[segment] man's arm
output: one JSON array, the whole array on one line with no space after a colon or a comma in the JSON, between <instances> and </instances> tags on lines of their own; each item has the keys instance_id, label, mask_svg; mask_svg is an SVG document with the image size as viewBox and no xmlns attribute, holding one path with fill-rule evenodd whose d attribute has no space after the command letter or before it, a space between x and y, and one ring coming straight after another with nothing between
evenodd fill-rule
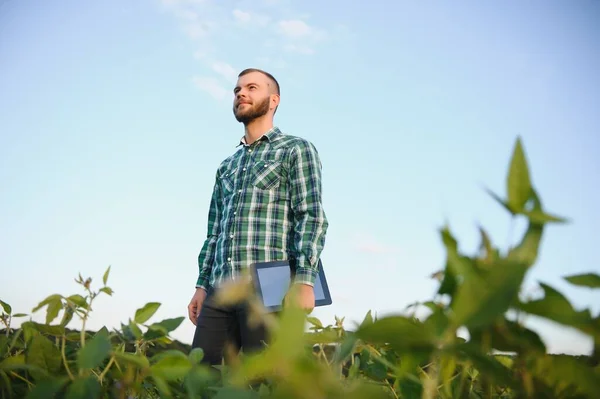
<instances>
[{"instance_id":1,"label":"man's arm","mask_svg":"<svg viewBox=\"0 0 600 399\"><path fill-rule=\"evenodd\" d=\"M295 147L292 154L290 171L291 205L294 215L294 245L297 264L295 283L305 284L313 286L316 279L318 261L324 246L328 223L322 204L322 168L319 156L316 149L312 143L303 140L300 145Z\"/></svg>"},{"instance_id":2,"label":"man's arm","mask_svg":"<svg viewBox=\"0 0 600 399\"><path fill-rule=\"evenodd\" d=\"M207 236L198 257L199 275L196 286L198 288L208 289L209 281L215 255L215 249L220 227L219 218L221 210L220 188L218 174L217 174L209 208L208 221Z\"/></svg>"}]
</instances>

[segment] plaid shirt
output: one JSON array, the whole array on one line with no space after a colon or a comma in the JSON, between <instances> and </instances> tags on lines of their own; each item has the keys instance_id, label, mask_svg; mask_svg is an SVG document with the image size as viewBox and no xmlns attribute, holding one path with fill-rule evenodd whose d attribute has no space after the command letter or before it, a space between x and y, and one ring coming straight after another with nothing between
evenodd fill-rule
<instances>
[{"instance_id":1,"label":"plaid shirt","mask_svg":"<svg viewBox=\"0 0 600 399\"><path fill-rule=\"evenodd\" d=\"M294 282L314 285L317 273L317 264L324 245L328 222L321 203L321 163L316 149L313 144L303 139L283 133L276 126L249 146L242 138L238 151L223 161L218 168L209 210L207 237L198 257L199 275L196 286L206 289L210 286L217 286L230 278L234 278L252 263L295 259L297 268Z\"/></svg>"}]
</instances>

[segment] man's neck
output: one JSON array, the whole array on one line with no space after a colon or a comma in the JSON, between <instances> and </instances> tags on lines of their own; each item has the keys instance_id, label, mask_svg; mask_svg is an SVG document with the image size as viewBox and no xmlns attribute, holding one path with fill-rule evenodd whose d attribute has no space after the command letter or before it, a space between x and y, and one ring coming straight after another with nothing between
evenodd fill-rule
<instances>
[{"instance_id":1,"label":"man's neck","mask_svg":"<svg viewBox=\"0 0 600 399\"><path fill-rule=\"evenodd\" d=\"M257 140L268 131L273 128L273 124L272 120L269 120L260 118L251 122L245 126L245 140L247 144L251 144Z\"/></svg>"}]
</instances>

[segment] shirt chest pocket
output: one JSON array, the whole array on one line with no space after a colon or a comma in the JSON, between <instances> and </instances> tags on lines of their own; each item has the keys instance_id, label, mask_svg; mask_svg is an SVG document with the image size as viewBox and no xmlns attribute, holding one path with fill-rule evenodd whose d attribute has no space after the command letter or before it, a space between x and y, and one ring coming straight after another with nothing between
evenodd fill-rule
<instances>
[{"instance_id":1,"label":"shirt chest pocket","mask_svg":"<svg viewBox=\"0 0 600 399\"><path fill-rule=\"evenodd\" d=\"M253 178L252 183L254 187L263 190L270 190L280 187L285 180L285 171L281 161L267 160L261 160L256 163L253 169Z\"/></svg>"}]
</instances>

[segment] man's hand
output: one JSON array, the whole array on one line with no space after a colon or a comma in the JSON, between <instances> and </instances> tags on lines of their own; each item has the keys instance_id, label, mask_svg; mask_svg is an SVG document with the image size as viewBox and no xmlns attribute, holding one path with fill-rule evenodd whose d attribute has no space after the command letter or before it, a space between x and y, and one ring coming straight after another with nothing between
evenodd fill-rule
<instances>
[{"instance_id":1,"label":"man's hand","mask_svg":"<svg viewBox=\"0 0 600 399\"><path fill-rule=\"evenodd\" d=\"M284 305L287 306L295 305L297 307L307 312L307 313L311 313L315 306L315 298L314 289L312 286L305 284L293 284L291 288L286 295ZM294 301L293 303L290 301Z\"/></svg>"},{"instance_id":2,"label":"man's hand","mask_svg":"<svg viewBox=\"0 0 600 399\"><path fill-rule=\"evenodd\" d=\"M196 288L196 291L190 302L188 306L188 314L190 319L194 325L196 325L198 316L199 316L202 305L207 294L206 290L200 288Z\"/></svg>"}]
</instances>

